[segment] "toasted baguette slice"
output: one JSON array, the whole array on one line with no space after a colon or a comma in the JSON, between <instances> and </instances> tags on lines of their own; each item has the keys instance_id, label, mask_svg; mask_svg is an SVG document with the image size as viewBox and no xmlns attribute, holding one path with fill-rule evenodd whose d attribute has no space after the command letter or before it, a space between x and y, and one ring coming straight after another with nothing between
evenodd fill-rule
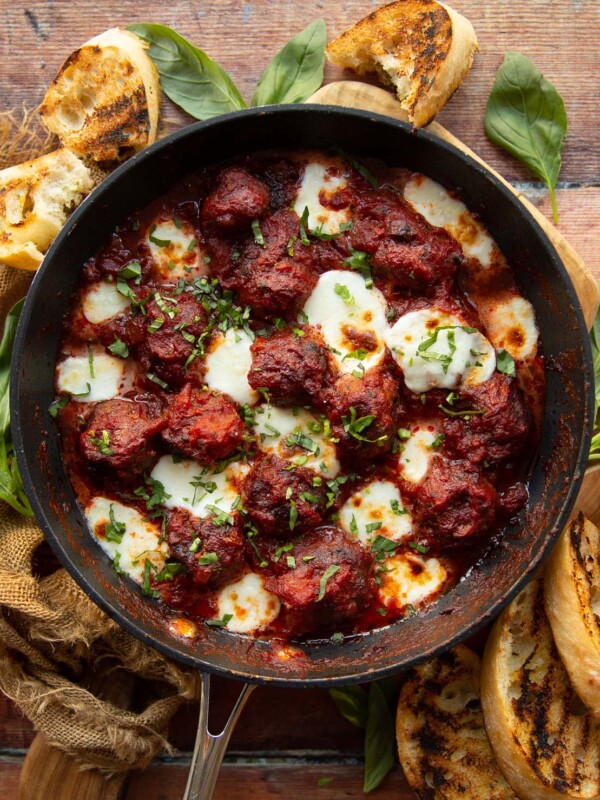
<instances>
[{"instance_id":1,"label":"toasted baguette slice","mask_svg":"<svg viewBox=\"0 0 600 800\"><path fill-rule=\"evenodd\" d=\"M408 782L421 800L459 800L515 800L516 796L498 768L486 735L480 703L480 658L465 646L458 646L442 656L416 668L404 684L400 694L396 723L399 757Z\"/></svg>"},{"instance_id":2,"label":"toasted baguette slice","mask_svg":"<svg viewBox=\"0 0 600 800\"><path fill-rule=\"evenodd\" d=\"M403 108L407 111L410 120L417 127L427 124L448 100L469 72L478 45L475 33L469 21L449 7L434 0L398 0L373 12L327 45L326 52L331 62L360 74L375 73L387 84L393 87Z\"/></svg>"},{"instance_id":3,"label":"toasted baguette slice","mask_svg":"<svg viewBox=\"0 0 600 800\"><path fill-rule=\"evenodd\" d=\"M596 718L600 719L600 531L580 514L577 519L572 520L563 533L548 562L544 572L545 606L557 648L574 687L582 701L587 705Z\"/></svg>"},{"instance_id":4,"label":"toasted baguette slice","mask_svg":"<svg viewBox=\"0 0 600 800\"><path fill-rule=\"evenodd\" d=\"M57 134L64 145L83 158L100 162L118 160L140 150L156 140L160 96L158 72L145 50L146 44L134 34L115 27L90 40L69 57L48 90L40 110L43 122L49 130Z\"/></svg>"},{"instance_id":5,"label":"toasted baguette slice","mask_svg":"<svg viewBox=\"0 0 600 800\"><path fill-rule=\"evenodd\" d=\"M90 172L78 158L67 149L60 149L44 156L0 171L0 262L24 269L35 269L41 262L42 256L66 220L69 211L80 202L84 194L90 191L94 184Z\"/></svg>"},{"instance_id":6,"label":"toasted baguette slice","mask_svg":"<svg viewBox=\"0 0 600 800\"><path fill-rule=\"evenodd\" d=\"M541 800L573 798L597 798L600 793L600 726L579 699L561 662L544 609L543 580L539 575L517 597L499 617L487 642L482 665L482 703L486 729L500 768L517 794L525 800Z\"/></svg>"}]
</instances>

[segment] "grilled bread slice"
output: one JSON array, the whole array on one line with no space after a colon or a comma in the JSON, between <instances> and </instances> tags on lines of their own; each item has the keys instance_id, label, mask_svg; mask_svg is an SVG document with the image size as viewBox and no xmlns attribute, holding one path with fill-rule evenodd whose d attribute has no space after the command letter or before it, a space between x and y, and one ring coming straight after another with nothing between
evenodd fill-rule
<instances>
[{"instance_id":1,"label":"grilled bread slice","mask_svg":"<svg viewBox=\"0 0 600 800\"><path fill-rule=\"evenodd\" d=\"M578 518L571 521L553 551L545 569L544 578L545 607L557 648L573 685L579 696L596 717L600 720L600 533L594 525L580 514Z\"/></svg>"},{"instance_id":2,"label":"grilled bread slice","mask_svg":"<svg viewBox=\"0 0 600 800\"><path fill-rule=\"evenodd\" d=\"M445 654L413 670L400 693L396 726L399 756L408 782L421 800L459 800L515 800L516 796L500 771L493 755L485 731L480 701L480 658L465 646L459 646Z\"/></svg>"},{"instance_id":3,"label":"grilled bread slice","mask_svg":"<svg viewBox=\"0 0 600 800\"><path fill-rule=\"evenodd\" d=\"M66 220L69 211L79 203L84 195L93 188L94 182L88 169L69 149L60 149L41 157L0 171L0 263L25 269L36 269L42 261L44 253Z\"/></svg>"},{"instance_id":4,"label":"grilled bread slice","mask_svg":"<svg viewBox=\"0 0 600 800\"><path fill-rule=\"evenodd\" d=\"M544 800L572 798L597 798L600 794L600 725L580 701L562 663L552 637L552 633L544 608L544 593L542 577L538 575L504 611L496 622L487 643L483 659L481 685L483 709L486 729L500 768L517 794L525 800Z\"/></svg>"},{"instance_id":5,"label":"grilled bread slice","mask_svg":"<svg viewBox=\"0 0 600 800\"><path fill-rule=\"evenodd\" d=\"M47 128L58 135L62 144L83 158L100 162L114 161L131 155L155 141L157 128L160 96L158 72L145 50L146 44L134 34L115 27L91 39L69 57L48 90L40 110L43 121Z\"/></svg>"},{"instance_id":6,"label":"grilled bread slice","mask_svg":"<svg viewBox=\"0 0 600 800\"><path fill-rule=\"evenodd\" d=\"M362 75L370 73L377 74L384 83L393 87L403 108L408 112L409 119L417 127L427 124L453 94L470 70L475 52L478 48L476 35L470 22L451 8L434 0L398 0L373 12L327 45L326 54L333 63Z\"/></svg>"}]
</instances>

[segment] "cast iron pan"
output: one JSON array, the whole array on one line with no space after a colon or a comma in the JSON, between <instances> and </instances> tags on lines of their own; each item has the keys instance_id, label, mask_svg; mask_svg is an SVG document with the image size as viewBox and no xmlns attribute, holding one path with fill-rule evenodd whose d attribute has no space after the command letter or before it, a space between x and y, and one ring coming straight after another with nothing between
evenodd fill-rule
<instances>
[{"instance_id":1,"label":"cast iron pan","mask_svg":"<svg viewBox=\"0 0 600 800\"><path fill-rule=\"evenodd\" d=\"M181 130L131 159L108 178L75 212L52 246L34 280L18 328L11 377L12 432L27 495L50 544L69 572L94 601L131 633L172 658L207 671L255 683L268 682L298 686L364 681L382 676L441 652L489 621L517 591L545 556L567 519L582 480L592 425L592 373L587 331L570 279L550 242L522 205L482 166L431 134L376 114L323 106L276 106L233 113ZM330 642L300 646L291 654L279 645L198 625L198 637L186 640L170 629L171 611L147 599L115 573L107 557L90 537L61 462L55 425L47 410L53 398L54 369L61 333L61 320L78 282L81 267L125 217L171 187L176 181L202 166L256 150L291 148L325 148L334 145L359 156L376 156L391 165L414 169L459 192L471 210L477 212L507 257L536 312L547 365L547 392L540 446L529 482L530 499L523 522L509 531L487 560L427 613L335 645Z\"/></svg>"}]
</instances>

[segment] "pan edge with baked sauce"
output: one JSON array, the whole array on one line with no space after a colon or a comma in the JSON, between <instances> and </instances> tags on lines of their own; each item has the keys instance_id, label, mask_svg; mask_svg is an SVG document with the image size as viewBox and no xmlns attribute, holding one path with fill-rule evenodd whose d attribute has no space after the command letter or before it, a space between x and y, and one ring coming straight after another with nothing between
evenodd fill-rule
<instances>
[{"instance_id":1,"label":"pan edge with baked sauce","mask_svg":"<svg viewBox=\"0 0 600 800\"><path fill-rule=\"evenodd\" d=\"M11 422L18 462L27 494L44 533L62 563L87 594L130 633L172 658L207 671L250 682L302 686L371 680L436 655L485 625L512 598L548 552L567 519L583 477L593 422L593 377L587 330L573 286L554 248L529 213L496 178L477 162L433 135L380 115L333 106L272 106L238 112L184 128L130 159L101 184L71 217L49 251L30 288L17 333L11 375ZM522 289L535 309L546 366L546 397L540 444L529 482L530 500L522 523L510 529L481 565L425 613L338 643L326 642L297 645L269 642L196 624L196 636L188 638L175 631L168 608L143 598L118 576L89 534L62 465L56 430L47 410L54 397L54 368L62 330L61 320L77 284L81 264L94 253L117 224L192 171L246 152L269 149L325 149L331 146L421 172L458 193L472 212L476 212L507 258Z\"/></svg>"}]
</instances>

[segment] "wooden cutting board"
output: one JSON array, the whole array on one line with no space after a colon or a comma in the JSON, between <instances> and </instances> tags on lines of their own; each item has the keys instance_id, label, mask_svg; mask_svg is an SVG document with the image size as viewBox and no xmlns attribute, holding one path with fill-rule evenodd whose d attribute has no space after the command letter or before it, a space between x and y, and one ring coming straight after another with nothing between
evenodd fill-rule
<instances>
[{"instance_id":1,"label":"wooden cutting board","mask_svg":"<svg viewBox=\"0 0 600 800\"><path fill-rule=\"evenodd\" d=\"M588 268L562 235L546 217L516 189L492 168L451 133L438 123L432 122L426 127L427 131L450 143L482 164L516 195L542 228L556 249L570 276L581 304L588 329L593 324L598 308L599 296L596 281ZM311 103L336 105L370 111L386 115L407 122L407 114L391 93L378 87L354 81L339 81L327 85L318 90L307 102Z\"/></svg>"}]
</instances>

